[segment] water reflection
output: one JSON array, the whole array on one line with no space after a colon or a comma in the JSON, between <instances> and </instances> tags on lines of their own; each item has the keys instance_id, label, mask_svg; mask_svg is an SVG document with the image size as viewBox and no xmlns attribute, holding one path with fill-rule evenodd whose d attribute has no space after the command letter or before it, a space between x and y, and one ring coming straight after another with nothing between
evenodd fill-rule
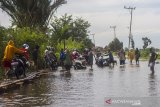
<instances>
[{"instance_id":1,"label":"water reflection","mask_svg":"<svg viewBox=\"0 0 160 107\"><path fill-rule=\"evenodd\" d=\"M158 92L157 94L157 82L156 75L152 74L149 74L149 95L152 96L157 96Z\"/></svg>"},{"instance_id":2,"label":"water reflection","mask_svg":"<svg viewBox=\"0 0 160 107\"><path fill-rule=\"evenodd\" d=\"M127 96L131 97L136 96L140 97L149 96L160 96L160 74L157 70L154 75L147 75L151 72L147 66L147 62L141 63L141 66L131 65L121 66L117 65L113 68L106 67L100 68L95 65L93 67L93 71L90 71L89 68L85 70L79 70L75 71L72 69L70 73L62 72L51 72L47 75L41 78L36 80L32 83L28 85L25 85L16 90L0 95L0 106L22 106L26 107L33 106L39 106L70 107L100 107L104 106L104 98L108 96L113 96L117 97L122 96ZM160 69L159 67L155 69Z\"/></svg>"},{"instance_id":3,"label":"water reflection","mask_svg":"<svg viewBox=\"0 0 160 107\"><path fill-rule=\"evenodd\" d=\"M127 67L125 65L123 66L118 67L121 68L118 70L122 71L125 71L125 67Z\"/></svg>"},{"instance_id":4,"label":"water reflection","mask_svg":"<svg viewBox=\"0 0 160 107\"><path fill-rule=\"evenodd\" d=\"M71 72L64 72L60 73L60 76L62 77L69 78L67 79L71 78Z\"/></svg>"}]
</instances>

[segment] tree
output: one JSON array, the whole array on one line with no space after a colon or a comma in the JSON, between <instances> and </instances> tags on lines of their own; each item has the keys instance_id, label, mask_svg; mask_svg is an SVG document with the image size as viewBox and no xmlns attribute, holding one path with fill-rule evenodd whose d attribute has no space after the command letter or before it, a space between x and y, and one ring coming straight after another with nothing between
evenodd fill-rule
<instances>
[{"instance_id":1,"label":"tree","mask_svg":"<svg viewBox=\"0 0 160 107\"><path fill-rule=\"evenodd\" d=\"M89 49L95 46L93 45L95 44L93 44L91 39L87 38L86 37L83 41L83 43L85 47L83 48L88 48Z\"/></svg>"},{"instance_id":2,"label":"tree","mask_svg":"<svg viewBox=\"0 0 160 107\"><path fill-rule=\"evenodd\" d=\"M66 14L64 15L59 18L55 16L53 22L51 24L51 30L50 30L52 34L51 37L55 44L56 43L63 41L64 45L64 49L65 47L65 43L66 45L65 40L66 40L71 37L73 41L74 40L81 42L82 40L85 44L86 42L90 43L88 39L87 38L88 34L87 34L89 26L91 25L86 21L81 18L79 18L73 19L72 15L68 15Z\"/></svg>"},{"instance_id":3,"label":"tree","mask_svg":"<svg viewBox=\"0 0 160 107\"><path fill-rule=\"evenodd\" d=\"M0 26L0 47L1 45L0 50L0 59L2 59L3 55L4 52L3 52L6 44L4 43L6 43L5 32L6 29L4 27ZM1 65L1 64L0 63L0 65Z\"/></svg>"},{"instance_id":4,"label":"tree","mask_svg":"<svg viewBox=\"0 0 160 107\"><path fill-rule=\"evenodd\" d=\"M87 35L88 37L87 31L88 33L88 29L90 26L89 22L84 20L85 19L80 18L76 18L73 22L72 33L73 33L73 37L72 38L76 40L82 40L86 39Z\"/></svg>"},{"instance_id":5,"label":"tree","mask_svg":"<svg viewBox=\"0 0 160 107\"><path fill-rule=\"evenodd\" d=\"M109 43L108 48L110 48L110 50L115 52L116 51L121 50L119 49L123 48L123 42L120 42L118 38L116 38L111 42Z\"/></svg>"},{"instance_id":6,"label":"tree","mask_svg":"<svg viewBox=\"0 0 160 107\"><path fill-rule=\"evenodd\" d=\"M48 25L53 14L57 9L61 5L66 3L66 0L54 0L54 2L51 0L0 0L1 5L0 8L8 14L12 19L13 25L17 25L17 27L31 27L33 28L38 26L40 28L44 28Z\"/></svg>"},{"instance_id":7,"label":"tree","mask_svg":"<svg viewBox=\"0 0 160 107\"><path fill-rule=\"evenodd\" d=\"M143 48L143 49L148 48L146 47L152 43L151 40L146 37L143 37L142 39L144 43Z\"/></svg>"},{"instance_id":8,"label":"tree","mask_svg":"<svg viewBox=\"0 0 160 107\"><path fill-rule=\"evenodd\" d=\"M71 32L72 23L73 23L72 15L69 15L69 17L66 13L65 15L60 18L59 18L55 16L53 22L51 24L52 29L51 27L52 36L51 34L53 40L54 38L54 41L56 37L56 41L55 42L57 43L63 41L64 43L64 49L65 47L65 40L66 40L73 34L69 32Z\"/></svg>"}]
</instances>

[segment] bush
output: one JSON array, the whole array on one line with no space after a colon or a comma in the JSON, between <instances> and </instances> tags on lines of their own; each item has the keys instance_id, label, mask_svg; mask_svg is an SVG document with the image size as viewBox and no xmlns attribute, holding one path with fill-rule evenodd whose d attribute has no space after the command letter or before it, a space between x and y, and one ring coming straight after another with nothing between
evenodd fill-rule
<instances>
[{"instance_id":1,"label":"bush","mask_svg":"<svg viewBox=\"0 0 160 107\"><path fill-rule=\"evenodd\" d=\"M149 57L150 52L149 48L145 49L140 50L142 60L143 59L148 59Z\"/></svg>"},{"instance_id":2,"label":"bush","mask_svg":"<svg viewBox=\"0 0 160 107\"><path fill-rule=\"evenodd\" d=\"M4 38L1 43L3 43L3 48L2 46L0 50L3 51L4 51L5 46L6 46L8 41L11 40L13 40L15 44L16 47L18 48L22 48L22 46L25 42L26 43L29 45L29 51L31 59L32 59L32 53L35 47L35 45L39 45L40 47L40 55L39 62L42 62L43 60L44 53L45 47L46 47L48 42L47 43L48 39L47 36L43 33L39 31L34 31L31 29L26 27L24 28L20 28L10 29L12 28L8 29L5 29L3 33L4 37ZM2 55L3 56L1 53L1 59L2 59ZM42 63L38 64L41 65L41 64ZM4 52L0 52L2 53Z\"/></svg>"}]
</instances>

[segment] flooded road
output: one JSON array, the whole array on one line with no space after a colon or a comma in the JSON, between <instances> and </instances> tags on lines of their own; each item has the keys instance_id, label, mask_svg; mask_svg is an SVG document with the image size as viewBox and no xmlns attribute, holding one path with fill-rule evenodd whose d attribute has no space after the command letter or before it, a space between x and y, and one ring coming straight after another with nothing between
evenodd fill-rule
<instances>
[{"instance_id":1,"label":"flooded road","mask_svg":"<svg viewBox=\"0 0 160 107\"><path fill-rule=\"evenodd\" d=\"M25 85L18 89L11 91L7 93L3 93L0 97L0 106L17 107L22 107L20 106L27 107L33 106L56 107L105 107L104 102L105 98L108 97L160 97L160 74L159 70L160 68L160 64L156 64L155 69L155 75L150 75L150 71L147 62L140 62L140 66L126 64L126 67L120 67L119 64L112 68L106 67L100 68L95 65L93 67L94 71L90 71L88 67L86 70L77 70L75 71L72 69L70 74L65 74L62 72L56 71L58 72L51 72L47 75L41 78L34 81L33 83ZM155 105L151 107L156 107Z\"/></svg>"}]
</instances>

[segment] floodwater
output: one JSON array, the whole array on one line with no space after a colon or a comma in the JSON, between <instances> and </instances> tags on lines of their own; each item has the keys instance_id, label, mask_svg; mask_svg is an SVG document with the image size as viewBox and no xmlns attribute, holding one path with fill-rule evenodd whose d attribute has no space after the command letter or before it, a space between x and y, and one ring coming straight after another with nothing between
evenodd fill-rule
<instances>
[{"instance_id":1,"label":"floodwater","mask_svg":"<svg viewBox=\"0 0 160 107\"><path fill-rule=\"evenodd\" d=\"M49 74L41 78L36 80L32 83L22 86L18 89L16 89L7 93L3 93L0 97L0 106L17 107L28 107L33 106L40 107L38 106L47 107L109 107L105 103L105 98L112 97L136 97L141 98L156 97L160 97L160 74L159 70L160 68L160 64L155 64L155 75L150 75L150 71L147 62L140 62L140 66L126 64L126 67L120 67L118 63L114 68L105 67L101 68L94 65L93 67L93 71L89 70L89 67L85 70L76 70L76 71L72 69L70 74L65 74L62 72L56 71L58 72L49 72ZM155 105L149 107L160 107L155 104Z\"/></svg>"}]
</instances>

